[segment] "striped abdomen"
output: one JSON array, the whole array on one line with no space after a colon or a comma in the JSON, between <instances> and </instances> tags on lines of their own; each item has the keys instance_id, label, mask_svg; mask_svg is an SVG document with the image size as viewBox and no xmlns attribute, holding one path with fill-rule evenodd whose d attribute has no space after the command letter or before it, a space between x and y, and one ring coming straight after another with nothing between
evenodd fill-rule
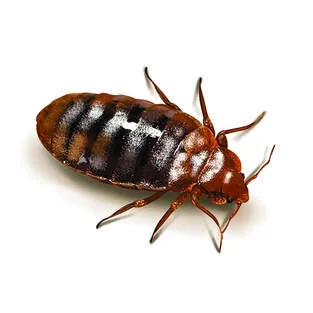
<instances>
[{"instance_id":1,"label":"striped abdomen","mask_svg":"<svg viewBox=\"0 0 313 313\"><path fill-rule=\"evenodd\" d=\"M126 96L115 96L107 94L95 94L84 93L66 95L54 101L40 112L37 117L37 130L39 138L50 153L63 163L94 178L127 187L152 190L167 189L168 185L169 175L175 156L180 150L182 140L191 132L201 125L199 121L180 111L172 109L165 105L157 105L147 101L134 99Z\"/></svg>"}]
</instances>

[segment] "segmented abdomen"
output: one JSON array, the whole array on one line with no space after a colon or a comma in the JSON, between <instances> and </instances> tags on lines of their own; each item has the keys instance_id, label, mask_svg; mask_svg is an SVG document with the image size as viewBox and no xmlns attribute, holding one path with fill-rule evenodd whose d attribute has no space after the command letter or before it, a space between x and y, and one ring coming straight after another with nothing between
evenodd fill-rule
<instances>
[{"instance_id":1,"label":"segmented abdomen","mask_svg":"<svg viewBox=\"0 0 313 313\"><path fill-rule=\"evenodd\" d=\"M168 178L175 154L179 145L186 135L201 125L196 119L182 112L163 105L157 105L147 101L135 99L125 96L115 96L107 94L96 94L85 93L81 94L70 94L55 100L37 115L37 131L40 139L44 145L56 158L74 169L101 180L127 187L152 190L166 189L168 185Z\"/></svg>"}]
</instances>

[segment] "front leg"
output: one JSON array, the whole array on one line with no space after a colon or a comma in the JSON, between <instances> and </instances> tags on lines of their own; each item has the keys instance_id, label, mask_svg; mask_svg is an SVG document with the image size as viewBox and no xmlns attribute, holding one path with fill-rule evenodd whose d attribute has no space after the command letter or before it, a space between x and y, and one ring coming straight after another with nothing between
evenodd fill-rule
<instances>
[{"instance_id":1,"label":"front leg","mask_svg":"<svg viewBox=\"0 0 313 313\"><path fill-rule=\"evenodd\" d=\"M223 237L223 232L219 222L217 218L214 214L209 211L199 203L199 200L202 195L202 191L197 187L195 187L192 192L191 199L192 203L198 208L212 219L218 227L219 228L220 236L220 242L218 252L221 252Z\"/></svg>"},{"instance_id":2,"label":"front leg","mask_svg":"<svg viewBox=\"0 0 313 313\"><path fill-rule=\"evenodd\" d=\"M225 225L222 230L222 233L224 233L228 227L230 223L230 222L235 216L239 210L241 206L241 203L237 203L237 205L235 209L230 215L228 218L228 219Z\"/></svg>"}]
</instances>

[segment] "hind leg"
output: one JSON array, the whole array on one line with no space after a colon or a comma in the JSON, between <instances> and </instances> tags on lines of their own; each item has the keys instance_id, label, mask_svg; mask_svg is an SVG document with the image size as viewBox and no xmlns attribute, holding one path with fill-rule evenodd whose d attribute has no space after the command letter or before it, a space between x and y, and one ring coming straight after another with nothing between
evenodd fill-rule
<instances>
[{"instance_id":1,"label":"hind leg","mask_svg":"<svg viewBox=\"0 0 313 313\"><path fill-rule=\"evenodd\" d=\"M220 224L216 216L204 207L199 203L199 200L203 193L202 192L198 187L195 187L191 195L191 200L193 204L194 205L211 218L217 226L219 230L220 236L220 242L218 247L218 252L221 252L222 245L223 239L223 232Z\"/></svg>"},{"instance_id":2,"label":"hind leg","mask_svg":"<svg viewBox=\"0 0 313 313\"><path fill-rule=\"evenodd\" d=\"M96 226L96 228L98 228L106 221L127 211L133 208L137 208L145 206L149 204L158 199L166 193L166 191L162 191L164 192L158 192L149 197L146 198L141 200L137 200L124 206L109 216L101 220Z\"/></svg>"}]
</instances>

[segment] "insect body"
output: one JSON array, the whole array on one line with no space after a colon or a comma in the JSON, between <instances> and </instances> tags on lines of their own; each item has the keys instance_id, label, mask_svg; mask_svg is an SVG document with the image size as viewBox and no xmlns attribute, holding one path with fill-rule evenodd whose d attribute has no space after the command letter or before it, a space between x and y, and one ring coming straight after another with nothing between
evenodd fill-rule
<instances>
[{"instance_id":1,"label":"insect body","mask_svg":"<svg viewBox=\"0 0 313 313\"><path fill-rule=\"evenodd\" d=\"M201 78L199 82L199 95L203 118L203 124L191 116L183 112L169 100L150 77L146 68L146 76L154 86L165 104L157 104L120 95L82 93L78 94L69 94L55 100L41 111L37 117L37 134L45 147L56 159L73 169L103 182L123 187L155 191L150 197L130 203L98 223L97 228L107 220L134 207L142 207L159 198L169 191L179 192L178 196L156 226L150 241L152 242L155 234L171 214L188 198L198 208L214 220L220 231L220 241L219 250L221 249L223 234L242 204L248 201L249 197L247 186L270 161L270 159L260 168L258 172L245 181L242 173L240 160L228 147L226 135L233 132L245 130L255 125L263 117L264 112L252 123L245 126L222 131L215 136L215 130L208 116L201 88ZM198 199L204 194L214 203L236 202L236 207L223 228L212 213L200 204Z\"/></svg>"}]
</instances>

